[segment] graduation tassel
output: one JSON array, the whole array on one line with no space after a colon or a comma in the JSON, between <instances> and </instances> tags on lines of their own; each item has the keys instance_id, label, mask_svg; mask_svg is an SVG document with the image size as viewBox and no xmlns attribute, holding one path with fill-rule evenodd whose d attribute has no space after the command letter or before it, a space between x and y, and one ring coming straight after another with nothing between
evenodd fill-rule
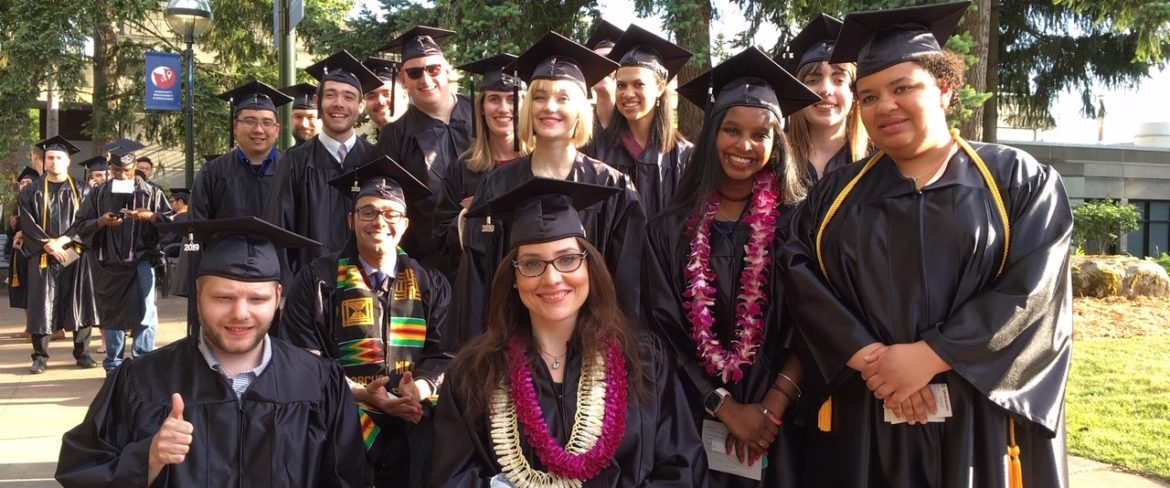
<instances>
[{"instance_id":1,"label":"graduation tassel","mask_svg":"<svg viewBox=\"0 0 1170 488\"><path fill-rule=\"evenodd\" d=\"M393 117L396 112L396 86L398 83L397 79L399 67L400 66L396 63L391 66L391 82L390 105L391 117Z\"/></svg>"},{"instance_id":2,"label":"graduation tassel","mask_svg":"<svg viewBox=\"0 0 1170 488\"><path fill-rule=\"evenodd\" d=\"M40 258L39 269L43 269L47 268L47 254L42 253Z\"/></svg>"},{"instance_id":3,"label":"graduation tassel","mask_svg":"<svg viewBox=\"0 0 1170 488\"><path fill-rule=\"evenodd\" d=\"M519 105L520 80L518 75L518 71L514 69L513 72L512 89L513 99L512 103L513 113L513 151L518 153L520 149L519 139L520 135L519 130L519 122L520 118Z\"/></svg>"},{"instance_id":4,"label":"graduation tassel","mask_svg":"<svg viewBox=\"0 0 1170 488\"><path fill-rule=\"evenodd\" d=\"M1009 488L1024 488L1022 466L1020 458L1021 452L1016 440L1014 418L1009 417L1009 444L1008 448L1009 460Z\"/></svg>"},{"instance_id":5,"label":"graduation tassel","mask_svg":"<svg viewBox=\"0 0 1170 488\"><path fill-rule=\"evenodd\" d=\"M830 395L824 402L818 411L817 420L818 429L823 432L831 432L832 428L832 399Z\"/></svg>"}]
</instances>

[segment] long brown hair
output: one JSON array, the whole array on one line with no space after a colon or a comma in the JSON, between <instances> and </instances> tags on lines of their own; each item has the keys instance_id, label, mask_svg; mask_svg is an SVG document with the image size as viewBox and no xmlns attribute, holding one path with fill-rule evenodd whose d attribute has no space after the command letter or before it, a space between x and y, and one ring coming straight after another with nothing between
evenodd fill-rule
<instances>
[{"instance_id":1,"label":"long brown hair","mask_svg":"<svg viewBox=\"0 0 1170 488\"><path fill-rule=\"evenodd\" d=\"M811 177L808 173L808 163L810 159L812 144L811 131L805 113L812 108L807 107L788 118L785 130L790 148L788 155L792 160L791 166L802 178ZM846 117L845 138L852 159L856 160L868 155L870 145L868 135L861 121L860 105L855 98ZM856 78L856 65L853 63L831 64L832 69L846 73L850 80L849 86L841 89L851 90ZM807 76L820 67L820 62L815 63L807 63L798 70L796 78L803 83Z\"/></svg>"},{"instance_id":2,"label":"long brown hair","mask_svg":"<svg viewBox=\"0 0 1170 488\"><path fill-rule=\"evenodd\" d=\"M468 343L458 353L450 366L447 381L458 396L466 401L464 415L473 422L479 422L489 410L491 396L494 390L507 383L508 369L507 350L509 341L514 334L528 343L528 356L530 361L538 360L539 353L533 345L530 317L515 288L515 273L511 264L518 254L518 249L512 249L500 262L491 286L489 308L485 332ZM643 392L647 381L639 356L637 340L630 320L620 308L611 276L599 251L585 239L575 238L578 244L587 254L586 263L589 274L589 294L579 311L573 341L580 344L584 358L590 358L599 353L603 354L609 337L618 341L626 358L632 401Z\"/></svg>"},{"instance_id":3,"label":"long brown hair","mask_svg":"<svg viewBox=\"0 0 1170 488\"><path fill-rule=\"evenodd\" d=\"M644 67L635 67L649 72L653 74L655 81L663 85L662 95L657 98L652 114L654 118L651 125L649 145L655 146L658 152L662 154L670 153L675 144L686 139L677 130L675 122L675 91L668 82L661 79L655 71ZM605 145L611 147L621 147L621 140L625 133L630 132L629 123L615 103L609 125L600 134ZM619 96L615 93L615 100ZM631 67L625 66L619 69Z\"/></svg>"},{"instance_id":4,"label":"long brown hair","mask_svg":"<svg viewBox=\"0 0 1170 488\"><path fill-rule=\"evenodd\" d=\"M469 171L476 173L483 173L495 168L496 162L492 157L490 143L490 134L487 128L484 105L487 92L481 91L474 100L474 128L476 136L471 142L469 148L459 157L466 160ZM529 153L529 145L521 139L517 156L521 157ZM521 104L523 104L524 93L520 93ZM514 113L512 117L519 117L520 113ZM519 136L517 134L513 134L514 139Z\"/></svg>"}]
</instances>

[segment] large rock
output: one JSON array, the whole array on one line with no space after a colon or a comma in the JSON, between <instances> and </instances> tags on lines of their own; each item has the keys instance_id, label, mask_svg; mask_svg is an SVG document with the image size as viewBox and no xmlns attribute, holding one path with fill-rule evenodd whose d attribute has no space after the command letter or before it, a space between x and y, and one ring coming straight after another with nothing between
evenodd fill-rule
<instances>
[{"instance_id":1,"label":"large rock","mask_svg":"<svg viewBox=\"0 0 1170 488\"><path fill-rule=\"evenodd\" d=\"M1072 272L1072 281L1074 296L1103 297L1111 296L1132 297L1139 296L1162 297L1170 297L1170 278L1164 268L1157 264L1146 260L1129 256L1073 256L1071 260Z\"/></svg>"}]
</instances>

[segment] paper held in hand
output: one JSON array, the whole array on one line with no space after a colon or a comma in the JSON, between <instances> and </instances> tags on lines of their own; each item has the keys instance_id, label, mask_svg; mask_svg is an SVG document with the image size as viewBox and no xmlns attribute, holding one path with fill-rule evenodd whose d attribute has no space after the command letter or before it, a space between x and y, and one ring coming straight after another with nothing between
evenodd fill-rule
<instances>
[{"instance_id":1,"label":"paper held in hand","mask_svg":"<svg viewBox=\"0 0 1170 488\"><path fill-rule=\"evenodd\" d=\"M746 463L740 463L734 454L727 454L725 444L729 431L727 427L720 422L712 420L703 420L702 442L707 456L709 470L723 472L759 481L762 477L762 469L765 465L766 455L749 467Z\"/></svg>"},{"instance_id":2,"label":"paper held in hand","mask_svg":"<svg viewBox=\"0 0 1170 488\"><path fill-rule=\"evenodd\" d=\"M928 414L927 422L943 422L948 418L952 417L952 407L949 395L949 390L946 384L929 384L936 403L936 414ZM892 410L886 408L884 411L884 420L889 423L894 424L906 423L906 419L896 417Z\"/></svg>"}]
</instances>

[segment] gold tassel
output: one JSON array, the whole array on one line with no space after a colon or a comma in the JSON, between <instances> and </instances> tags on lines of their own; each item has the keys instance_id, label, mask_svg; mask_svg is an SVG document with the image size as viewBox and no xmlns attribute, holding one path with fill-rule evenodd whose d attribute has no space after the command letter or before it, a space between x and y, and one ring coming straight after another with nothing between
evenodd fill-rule
<instances>
[{"instance_id":1,"label":"gold tassel","mask_svg":"<svg viewBox=\"0 0 1170 488\"><path fill-rule=\"evenodd\" d=\"M14 288L19 288L21 285L20 278L16 266L12 266L11 287Z\"/></svg>"},{"instance_id":2,"label":"gold tassel","mask_svg":"<svg viewBox=\"0 0 1170 488\"><path fill-rule=\"evenodd\" d=\"M1016 441L1014 419L1009 418L1009 441L1008 452L1010 460L1009 469L1009 488L1024 488L1022 469L1020 457L1020 448Z\"/></svg>"},{"instance_id":3,"label":"gold tassel","mask_svg":"<svg viewBox=\"0 0 1170 488\"><path fill-rule=\"evenodd\" d=\"M47 254L42 253L40 258L39 269L43 269L47 268L48 263L47 262Z\"/></svg>"},{"instance_id":4,"label":"gold tassel","mask_svg":"<svg viewBox=\"0 0 1170 488\"><path fill-rule=\"evenodd\" d=\"M821 432L831 432L832 428L832 400L830 395L823 403L818 412L818 427Z\"/></svg>"}]
</instances>

